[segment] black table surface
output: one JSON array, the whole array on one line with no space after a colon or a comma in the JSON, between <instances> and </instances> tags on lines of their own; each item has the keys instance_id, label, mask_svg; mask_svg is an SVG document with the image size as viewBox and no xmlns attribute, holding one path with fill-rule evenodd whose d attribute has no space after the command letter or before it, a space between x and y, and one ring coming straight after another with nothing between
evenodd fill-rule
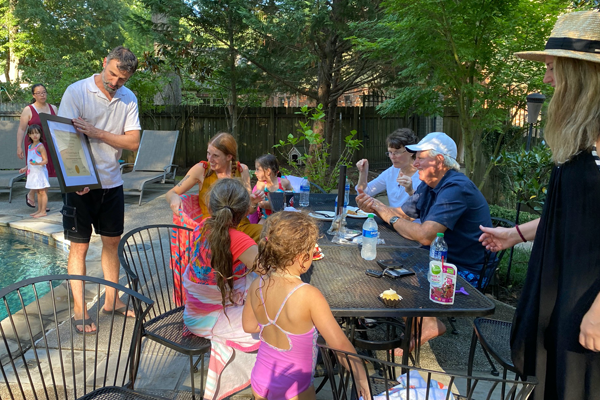
<instances>
[{"instance_id":1,"label":"black table surface","mask_svg":"<svg viewBox=\"0 0 600 400\"><path fill-rule=\"evenodd\" d=\"M405 238L400 235L385 222L376 216L375 219L378 224L380 239L384 240L386 244L378 244L378 248L381 247L399 246L406 247L420 247L419 243ZM334 211L336 194L317 194L311 193L310 198L310 205L308 208L309 211ZM330 242L333 236L326 233L331 225L331 221L319 220L320 231L322 235L318 245L322 247L331 245L340 246ZM365 218L360 218L346 217L347 229L362 231L362 226L365 222ZM351 195L349 205L356 207L355 195Z\"/></svg>"},{"instance_id":2,"label":"black table surface","mask_svg":"<svg viewBox=\"0 0 600 400\"><path fill-rule=\"evenodd\" d=\"M495 306L493 302L470 285L459 275L456 289L464 288L470 295L456 294L454 305L443 305L429 301L429 283L427 279L429 256L426 250L413 247L377 248L377 259L397 259L416 274L393 280L387 277L375 278L365 274L366 269L382 270L375 261L368 261L361 258L358 246L329 246L322 249L325 257L321 260L313 262L312 267L301 277L304 281L318 288L326 298L334 315L338 317L421 317L484 316L494 313ZM379 298L380 293L391 288L403 297L397 308L387 308Z\"/></svg>"}]
</instances>

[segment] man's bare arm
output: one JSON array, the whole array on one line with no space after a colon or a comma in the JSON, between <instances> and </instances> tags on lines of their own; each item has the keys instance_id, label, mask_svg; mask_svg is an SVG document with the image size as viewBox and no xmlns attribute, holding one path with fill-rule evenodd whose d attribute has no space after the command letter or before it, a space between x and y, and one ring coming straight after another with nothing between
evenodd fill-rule
<instances>
[{"instance_id":1,"label":"man's bare arm","mask_svg":"<svg viewBox=\"0 0 600 400\"><path fill-rule=\"evenodd\" d=\"M433 241L438 233L443 233L448 229L443 225L433 221L426 221L420 224L412 222L413 220L404 213L401 208L393 208L383 205L380 201L374 204L374 209L380 217L382 219L387 223L392 217L397 216L401 218L393 224L393 228L402 236L408 239L417 241L423 245L430 245Z\"/></svg>"}]
</instances>

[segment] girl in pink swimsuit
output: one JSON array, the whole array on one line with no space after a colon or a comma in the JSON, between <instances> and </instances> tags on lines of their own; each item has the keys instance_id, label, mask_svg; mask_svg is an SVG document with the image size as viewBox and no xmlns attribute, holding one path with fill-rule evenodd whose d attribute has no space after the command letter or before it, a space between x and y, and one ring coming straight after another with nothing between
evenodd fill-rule
<instances>
[{"instance_id":1,"label":"girl in pink swimsuit","mask_svg":"<svg viewBox=\"0 0 600 400\"><path fill-rule=\"evenodd\" d=\"M317 353L316 342L319 332L330 346L349 352L355 352L354 348L346 337L333 316L327 302L319 290L301 280L300 276L310 268L319 231L315 221L305 214L296 212L279 212L268 218L259 243L259 250L254 269L262 276L250 285L242 317L243 328L248 333L258 333L261 341L256 362L251 374L251 385L256 399L315 399L313 379ZM365 373L358 393L369 399Z\"/></svg>"}]
</instances>

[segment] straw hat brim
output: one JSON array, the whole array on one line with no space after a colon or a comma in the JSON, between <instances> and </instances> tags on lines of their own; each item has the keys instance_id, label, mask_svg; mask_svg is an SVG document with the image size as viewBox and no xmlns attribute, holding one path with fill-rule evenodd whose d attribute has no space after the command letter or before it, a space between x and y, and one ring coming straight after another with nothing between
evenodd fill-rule
<instances>
[{"instance_id":1,"label":"straw hat brim","mask_svg":"<svg viewBox=\"0 0 600 400\"><path fill-rule=\"evenodd\" d=\"M549 49L542 51L527 51L514 53L514 55L522 59L534 61L541 62L545 63L545 57L548 55L557 57L561 57L579 59L592 62L600 63L600 54L592 53L580 52L576 51L555 49Z\"/></svg>"}]
</instances>

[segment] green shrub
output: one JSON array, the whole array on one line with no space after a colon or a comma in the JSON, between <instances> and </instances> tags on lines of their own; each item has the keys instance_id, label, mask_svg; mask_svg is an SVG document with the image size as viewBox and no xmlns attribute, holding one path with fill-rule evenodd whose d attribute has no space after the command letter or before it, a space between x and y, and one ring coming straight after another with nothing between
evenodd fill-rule
<instances>
[{"instance_id":1,"label":"green shrub","mask_svg":"<svg viewBox=\"0 0 600 400\"><path fill-rule=\"evenodd\" d=\"M289 134L286 141L280 140L278 144L272 146L285 158L291 148L302 143L305 149L309 149L309 153L302 154L299 159L304 166L290 165L290 169L282 167L281 172L286 175L307 176L308 180L322 187L327 193L337 187L340 169L341 165L351 166L354 152L362 146L362 141L355 138L357 131L353 130L344 139L344 146L340 155L334 165L330 165L330 156L329 149L331 144L325 142L324 138L319 133L312 131L312 125L324 118L323 105L319 104L315 109L304 106L295 114L302 114L307 122L299 121L300 126L297 130L298 134L296 138L293 134Z\"/></svg>"},{"instance_id":2,"label":"green shrub","mask_svg":"<svg viewBox=\"0 0 600 400\"><path fill-rule=\"evenodd\" d=\"M496 164L509 181L509 189L514 193L517 201L527 205L533 210L539 214L541 213L545 199L551 172L554 165L551 159L551 153L549 148L543 143L527 151L522 147L520 151L512 152L503 151L500 156L496 159Z\"/></svg>"},{"instance_id":3,"label":"green shrub","mask_svg":"<svg viewBox=\"0 0 600 400\"><path fill-rule=\"evenodd\" d=\"M490 211L491 216L494 217L506 219L514 223L516 219L516 209L510 209L496 205L489 205ZM519 216L519 223L522 224L538 218L539 218L539 215L529 213L520 211Z\"/></svg>"}]
</instances>

